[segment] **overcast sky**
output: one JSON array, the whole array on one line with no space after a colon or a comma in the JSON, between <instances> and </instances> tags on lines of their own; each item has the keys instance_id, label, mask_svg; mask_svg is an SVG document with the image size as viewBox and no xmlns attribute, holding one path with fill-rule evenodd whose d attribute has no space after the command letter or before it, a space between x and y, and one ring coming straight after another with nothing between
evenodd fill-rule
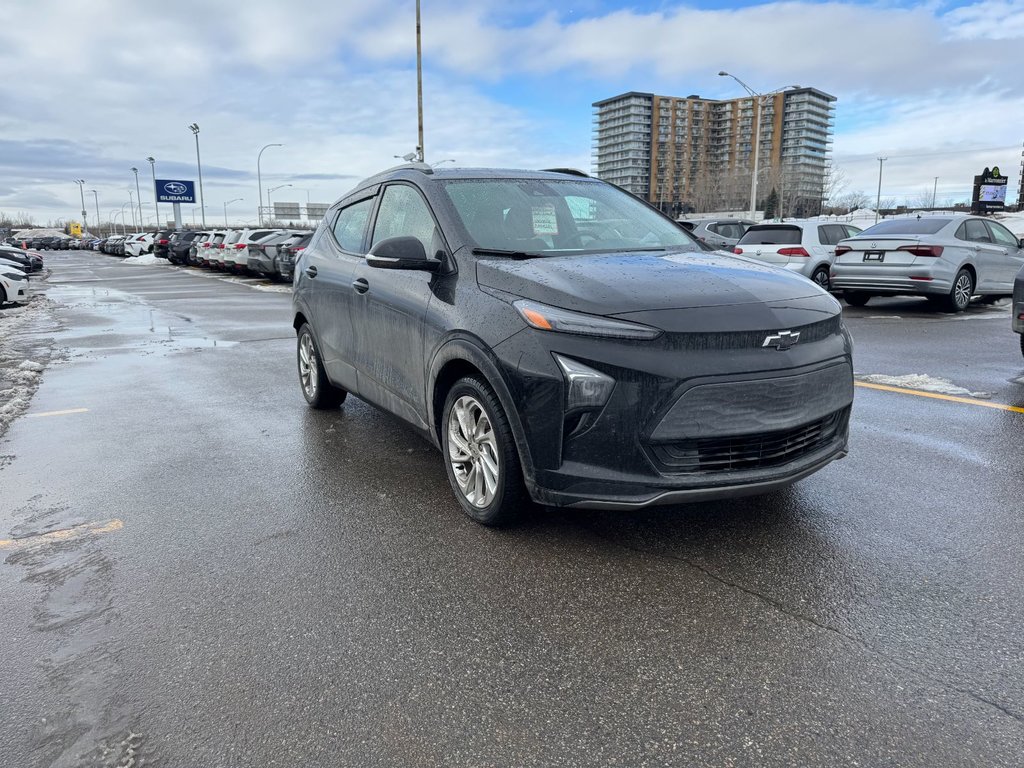
<instances>
[{"instance_id":1,"label":"overcast sky","mask_svg":"<svg viewBox=\"0 0 1024 768\"><path fill-rule=\"evenodd\" d=\"M879 155L887 156L882 196L920 196L938 175L938 200L968 198L972 175L994 164L1010 176L1010 194L1016 198L1024 125L1024 0L913 4L897 2L536 2L532 0L422 0L427 161L510 167L591 166L591 102L628 90L717 98L739 96L738 85L716 73L728 69L760 91L793 83L818 88L838 96L834 160L853 188L875 193ZM207 218L221 223L224 202L236 197L233 220L255 219L258 194L255 157L262 144L284 143L263 153L263 188L291 183L273 195L279 201L333 202L358 179L392 164L416 145L414 3L371 0L160 0L5 0L0 6L0 212L28 211L39 220L76 217L81 207L75 177L97 190L102 220L128 200L132 165L140 169L144 202L153 200L146 156L153 155L162 178L195 178L195 145L188 123L199 122Z\"/></svg>"}]
</instances>

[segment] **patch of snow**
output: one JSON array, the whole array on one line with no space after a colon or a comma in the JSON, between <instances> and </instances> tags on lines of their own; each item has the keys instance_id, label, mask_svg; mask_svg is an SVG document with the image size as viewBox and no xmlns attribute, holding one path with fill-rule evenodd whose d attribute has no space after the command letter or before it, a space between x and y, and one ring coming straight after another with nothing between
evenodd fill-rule
<instances>
[{"instance_id":1,"label":"patch of snow","mask_svg":"<svg viewBox=\"0 0 1024 768\"><path fill-rule=\"evenodd\" d=\"M24 360L18 367L20 370L25 371L41 372L45 367L41 364L30 360Z\"/></svg>"},{"instance_id":2,"label":"patch of snow","mask_svg":"<svg viewBox=\"0 0 1024 768\"><path fill-rule=\"evenodd\" d=\"M950 380L925 374L910 374L897 376L881 374L856 375L857 380L868 383L904 388L949 395L987 399L991 397L991 393L983 392L976 392L953 384Z\"/></svg>"},{"instance_id":3,"label":"patch of snow","mask_svg":"<svg viewBox=\"0 0 1024 768\"><path fill-rule=\"evenodd\" d=\"M122 261L122 264L131 265L144 265L149 266L168 263L166 261L159 258L152 254L145 254L140 256L127 258Z\"/></svg>"},{"instance_id":4,"label":"patch of snow","mask_svg":"<svg viewBox=\"0 0 1024 768\"><path fill-rule=\"evenodd\" d=\"M284 284L272 284L266 285L258 284L251 286L257 290L266 292L283 293L292 293L292 286Z\"/></svg>"}]
</instances>

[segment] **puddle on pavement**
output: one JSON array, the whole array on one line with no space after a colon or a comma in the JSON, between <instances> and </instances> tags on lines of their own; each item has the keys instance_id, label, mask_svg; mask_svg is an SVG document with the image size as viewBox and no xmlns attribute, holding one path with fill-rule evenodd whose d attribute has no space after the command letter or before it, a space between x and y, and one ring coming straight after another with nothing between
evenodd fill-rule
<instances>
[{"instance_id":1,"label":"puddle on pavement","mask_svg":"<svg viewBox=\"0 0 1024 768\"><path fill-rule=\"evenodd\" d=\"M199 334L189 319L138 302L133 296L114 289L81 288L61 286L53 291L54 297L76 316L64 330L55 335L58 345L68 350L71 357L82 357L97 353L138 353L163 355L209 349L233 347L239 343Z\"/></svg>"}]
</instances>

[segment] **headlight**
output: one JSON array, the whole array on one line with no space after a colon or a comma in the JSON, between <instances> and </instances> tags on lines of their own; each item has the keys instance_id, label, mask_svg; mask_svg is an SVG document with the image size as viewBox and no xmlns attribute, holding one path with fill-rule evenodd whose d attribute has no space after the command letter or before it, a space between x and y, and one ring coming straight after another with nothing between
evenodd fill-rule
<instances>
[{"instance_id":1,"label":"headlight","mask_svg":"<svg viewBox=\"0 0 1024 768\"><path fill-rule=\"evenodd\" d=\"M662 332L658 329L639 324L556 308L528 300L519 300L512 304L527 323L535 329L581 335L617 338L650 340L659 337Z\"/></svg>"},{"instance_id":2,"label":"headlight","mask_svg":"<svg viewBox=\"0 0 1024 768\"><path fill-rule=\"evenodd\" d=\"M23 281L28 279L24 274L19 273L7 272L2 272L3 276L11 280L18 281Z\"/></svg>"}]
</instances>

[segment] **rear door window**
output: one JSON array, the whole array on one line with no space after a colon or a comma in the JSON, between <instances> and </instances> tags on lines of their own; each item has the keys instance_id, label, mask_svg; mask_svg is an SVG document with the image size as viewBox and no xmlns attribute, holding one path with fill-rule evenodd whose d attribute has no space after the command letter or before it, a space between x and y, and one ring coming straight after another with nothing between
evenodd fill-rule
<instances>
[{"instance_id":1,"label":"rear door window","mask_svg":"<svg viewBox=\"0 0 1024 768\"><path fill-rule=\"evenodd\" d=\"M745 233L745 227L740 224L732 222L720 223L707 227L710 229L725 238L738 240Z\"/></svg>"},{"instance_id":2,"label":"rear door window","mask_svg":"<svg viewBox=\"0 0 1024 768\"><path fill-rule=\"evenodd\" d=\"M375 199L371 197L350 205L340 210L334 223L333 229L334 237L341 249L349 253L362 254L368 218Z\"/></svg>"},{"instance_id":3,"label":"rear door window","mask_svg":"<svg viewBox=\"0 0 1024 768\"><path fill-rule=\"evenodd\" d=\"M738 244L792 245L801 243L802 228L796 226L788 225L754 225L749 228L740 239Z\"/></svg>"},{"instance_id":4,"label":"rear door window","mask_svg":"<svg viewBox=\"0 0 1024 768\"><path fill-rule=\"evenodd\" d=\"M973 242L982 242L987 243L992 242L992 238L983 220L972 219L964 222L957 234L962 239Z\"/></svg>"}]
</instances>

